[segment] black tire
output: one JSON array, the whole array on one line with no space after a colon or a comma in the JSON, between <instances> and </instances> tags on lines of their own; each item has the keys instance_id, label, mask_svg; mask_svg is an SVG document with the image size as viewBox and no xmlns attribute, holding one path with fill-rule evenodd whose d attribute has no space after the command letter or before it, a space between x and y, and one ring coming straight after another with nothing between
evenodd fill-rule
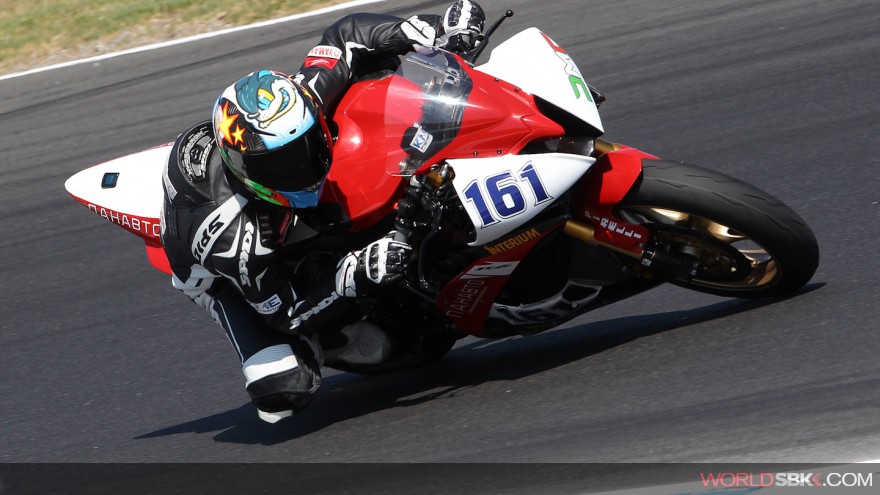
<instances>
[{"instance_id":1,"label":"black tire","mask_svg":"<svg viewBox=\"0 0 880 495\"><path fill-rule=\"evenodd\" d=\"M809 281L818 266L819 248L813 232L795 212L774 197L750 185L717 172L688 164L656 160L643 160L643 176L619 205L617 213L621 218L634 223L646 224L665 247L687 254L701 261L701 268L696 276L676 276L670 282L695 290L721 296L754 298L780 296L797 290Z\"/></svg>"}]
</instances>

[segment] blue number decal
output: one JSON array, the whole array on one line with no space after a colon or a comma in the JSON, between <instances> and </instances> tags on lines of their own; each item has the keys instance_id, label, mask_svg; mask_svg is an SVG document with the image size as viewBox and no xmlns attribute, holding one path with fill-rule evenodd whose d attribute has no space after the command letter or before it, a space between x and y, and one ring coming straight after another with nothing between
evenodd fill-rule
<instances>
[{"instance_id":1,"label":"blue number decal","mask_svg":"<svg viewBox=\"0 0 880 495\"><path fill-rule=\"evenodd\" d=\"M547 193L545 188L532 163L530 161L525 168L520 173L520 177L526 181L531 186L536 198L535 206L553 198Z\"/></svg>"},{"instance_id":2,"label":"blue number decal","mask_svg":"<svg viewBox=\"0 0 880 495\"><path fill-rule=\"evenodd\" d=\"M463 192L464 196L476 207L477 211L481 218L482 224L482 228L497 222L493 217L484 198L477 181L473 181Z\"/></svg>"},{"instance_id":3,"label":"blue number decal","mask_svg":"<svg viewBox=\"0 0 880 495\"><path fill-rule=\"evenodd\" d=\"M535 206L553 199L547 192L533 164L529 162L520 172L518 178L508 171L489 177L484 180L482 189L479 180L472 181L463 191L464 196L476 209L482 223L481 228L497 223L499 219L495 216L505 219L522 213L527 210L526 201L519 182L526 182L536 198ZM485 199L488 194L489 200Z\"/></svg>"},{"instance_id":4,"label":"blue number decal","mask_svg":"<svg viewBox=\"0 0 880 495\"><path fill-rule=\"evenodd\" d=\"M486 189L499 216L503 218L507 218L522 213L526 208L525 200L520 189L511 173L508 171L486 179Z\"/></svg>"}]
</instances>

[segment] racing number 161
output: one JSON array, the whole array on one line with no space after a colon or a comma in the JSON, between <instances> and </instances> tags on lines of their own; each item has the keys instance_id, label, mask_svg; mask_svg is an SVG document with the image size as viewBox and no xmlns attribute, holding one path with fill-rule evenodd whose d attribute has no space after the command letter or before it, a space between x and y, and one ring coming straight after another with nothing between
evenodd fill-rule
<instances>
[{"instance_id":1,"label":"racing number 161","mask_svg":"<svg viewBox=\"0 0 880 495\"><path fill-rule=\"evenodd\" d=\"M482 227L486 227L504 219L523 213L528 208L521 187L523 183L530 188L536 199L535 206L553 198L547 192L532 163L528 163L516 176L507 171L488 177L481 181L476 179L466 187L463 192L464 197L475 207L482 221Z\"/></svg>"}]
</instances>

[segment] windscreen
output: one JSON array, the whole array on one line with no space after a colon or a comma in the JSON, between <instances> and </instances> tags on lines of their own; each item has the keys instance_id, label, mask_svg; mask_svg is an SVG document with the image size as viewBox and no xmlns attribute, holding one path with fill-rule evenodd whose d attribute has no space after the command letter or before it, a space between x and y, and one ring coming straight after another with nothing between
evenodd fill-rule
<instances>
[{"instance_id":1,"label":"windscreen","mask_svg":"<svg viewBox=\"0 0 880 495\"><path fill-rule=\"evenodd\" d=\"M387 172L393 175L410 176L425 164L429 164L458 134L467 102L473 84L455 56L440 50L425 54L417 54L406 58L400 66L389 88L385 111L386 129L400 129L400 119L407 119L407 126L402 136L392 137L407 154L399 163L390 164Z\"/></svg>"}]
</instances>

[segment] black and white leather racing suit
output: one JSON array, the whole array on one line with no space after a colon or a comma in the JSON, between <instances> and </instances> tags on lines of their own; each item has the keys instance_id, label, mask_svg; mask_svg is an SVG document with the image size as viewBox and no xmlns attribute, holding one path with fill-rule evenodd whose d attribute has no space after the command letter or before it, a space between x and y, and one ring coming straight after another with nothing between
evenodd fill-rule
<instances>
[{"instance_id":1,"label":"black and white leather racing suit","mask_svg":"<svg viewBox=\"0 0 880 495\"><path fill-rule=\"evenodd\" d=\"M225 330L242 363L247 390L264 420L273 421L305 406L320 385L321 350L308 338L316 329L351 322L350 300L335 291L336 263L343 253L322 251L301 256L300 267L287 265L279 252L284 247L307 246L334 228L316 212L293 212L257 199L225 168L214 141L210 122L203 122L180 135L173 146L164 178L165 197L162 240L173 270L173 285L207 310ZM310 51L296 79L315 94L326 116L330 116L352 80L396 61L398 56L413 50L415 44L434 44L434 31L421 29L441 22L440 16L420 16L427 24L380 14L350 14L327 29L318 45ZM422 39L427 32L431 39Z\"/></svg>"}]
</instances>

